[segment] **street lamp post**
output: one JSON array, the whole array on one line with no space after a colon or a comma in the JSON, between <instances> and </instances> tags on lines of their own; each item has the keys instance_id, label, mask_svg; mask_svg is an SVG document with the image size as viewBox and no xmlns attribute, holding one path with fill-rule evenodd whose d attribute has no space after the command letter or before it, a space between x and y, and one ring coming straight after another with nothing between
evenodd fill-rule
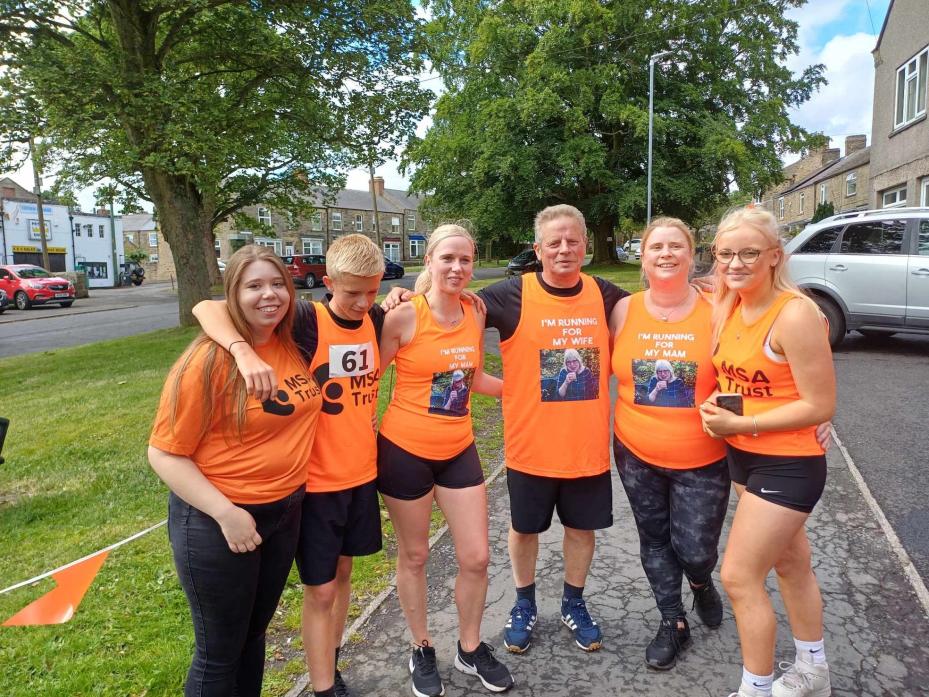
<instances>
[{"instance_id":1,"label":"street lamp post","mask_svg":"<svg viewBox=\"0 0 929 697\"><path fill-rule=\"evenodd\" d=\"M648 148L647 171L647 225L650 224L652 207L652 149L653 127L653 104L654 82L654 65L661 59L672 54L671 50L652 54L649 59L649 96L648 119Z\"/></svg>"}]
</instances>

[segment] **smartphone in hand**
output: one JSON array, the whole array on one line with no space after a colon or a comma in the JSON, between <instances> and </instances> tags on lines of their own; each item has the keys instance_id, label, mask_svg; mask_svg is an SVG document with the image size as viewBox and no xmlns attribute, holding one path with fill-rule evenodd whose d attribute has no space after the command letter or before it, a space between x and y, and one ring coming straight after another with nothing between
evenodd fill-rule
<instances>
[{"instance_id":1,"label":"smartphone in hand","mask_svg":"<svg viewBox=\"0 0 929 697\"><path fill-rule=\"evenodd\" d=\"M743 415L743 398L741 394L720 394L716 396L716 405L721 408L725 409L737 415Z\"/></svg>"}]
</instances>

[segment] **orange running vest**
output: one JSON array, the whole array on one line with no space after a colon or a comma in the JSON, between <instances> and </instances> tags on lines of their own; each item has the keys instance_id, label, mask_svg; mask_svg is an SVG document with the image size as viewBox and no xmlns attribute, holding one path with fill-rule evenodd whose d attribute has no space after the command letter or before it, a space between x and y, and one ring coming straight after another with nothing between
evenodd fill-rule
<instances>
[{"instance_id":1,"label":"orange running vest","mask_svg":"<svg viewBox=\"0 0 929 697\"><path fill-rule=\"evenodd\" d=\"M538 476L573 478L597 475L609 471L609 412L608 367L610 340L602 293L592 277L581 273L582 289L578 295L567 297L553 296L543 288L535 273L522 275L522 298L519 324L511 337L500 343L504 369L503 408L506 465L514 470ZM583 370L577 370L578 364L570 360L574 350L580 356ZM566 384L565 395L560 394L560 387Z\"/></svg>"},{"instance_id":2,"label":"orange running vest","mask_svg":"<svg viewBox=\"0 0 929 697\"><path fill-rule=\"evenodd\" d=\"M323 303L313 302L317 321L318 344L309 369L320 383L324 401L317 428L317 435L310 457L306 489L310 492L342 491L372 481L376 476L376 436L373 425L377 404L380 363L376 332L370 317L366 315L358 329L344 328L337 323Z\"/></svg>"},{"instance_id":3,"label":"orange running vest","mask_svg":"<svg viewBox=\"0 0 929 697\"><path fill-rule=\"evenodd\" d=\"M750 325L742 320L741 306L738 302L725 323L713 361L717 371L718 386L721 392L742 394L745 416L757 415L799 399L799 394L788 364L775 362L765 353L764 344L774 322L786 303L797 297L785 291L772 304L763 316ZM764 432L755 437L750 434L741 434L725 437L728 443L738 449L761 454L791 456L821 455L824 451L816 441L814 425L797 430Z\"/></svg>"},{"instance_id":4,"label":"orange running vest","mask_svg":"<svg viewBox=\"0 0 929 697\"><path fill-rule=\"evenodd\" d=\"M716 377L712 359L712 305L702 295L690 315L678 321L665 322L654 318L645 307L645 293L631 295L625 325L613 345L612 369L619 382L614 421L614 434L636 457L650 464L671 469L692 469L710 464L726 456L724 442L709 437L703 430L698 407L716 388ZM656 391L659 379L655 365L658 359L670 362L673 370L671 380L663 380L667 388ZM653 402L650 393L656 395Z\"/></svg>"},{"instance_id":5,"label":"orange running vest","mask_svg":"<svg viewBox=\"0 0 929 697\"><path fill-rule=\"evenodd\" d=\"M464 319L454 328L442 328L435 320L424 295L417 295L411 301L416 313L416 325L412 339L407 345L399 349L394 360L397 382L393 396L381 423L380 432L387 439L416 456L434 460L447 460L463 452L474 441L470 411L470 392L474 377L481 364L482 336L471 305L463 305Z\"/></svg>"}]
</instances>

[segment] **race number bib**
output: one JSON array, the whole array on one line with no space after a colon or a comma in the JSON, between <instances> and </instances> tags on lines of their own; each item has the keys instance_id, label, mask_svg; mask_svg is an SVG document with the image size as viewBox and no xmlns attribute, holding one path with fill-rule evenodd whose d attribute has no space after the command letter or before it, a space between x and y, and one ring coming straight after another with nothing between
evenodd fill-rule
<instances>
[{"instance_id":1,"label":"race number bib","mask_svg":"<svg viewBox=\"0 0 929 697\"><path fill-rule=\"evenodd\" d=\"M329 371L330 377L346 377L366 375L374 370L374 351L372 342L367 342L360 344L352 344L330 345L329 350Z\"/></svg>"}]
</instances>

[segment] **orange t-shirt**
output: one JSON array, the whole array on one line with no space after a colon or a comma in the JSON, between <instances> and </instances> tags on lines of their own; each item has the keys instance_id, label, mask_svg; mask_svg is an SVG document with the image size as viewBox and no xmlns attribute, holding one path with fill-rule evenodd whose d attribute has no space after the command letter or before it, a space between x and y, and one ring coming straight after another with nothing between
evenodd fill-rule
<instances>
[{"instance_id":1,"label":"orange t-shirt","mask_svg":"<svg viewBox=\"0 0 929 697\"><path fill-rule=\"evenodd\" d=\"M320 390L297 355L288 354L275 336L266 344L254 347L259 357L271 366L280 380L277 398L261 403L249 396L246 402L246 415L241 441L236 437L234 427L223 422L221 404L226 373L222 367L205 379L204 366L209 344L204 344L195 352L182 375L179 386L174 432L171 428L170 394L178 366L171 370L162 394L149 444L171 454L189 457L215 487L234 503L253 504L276 501L287 496L306 482L306 474L322 400ZM213 393L216 406L211 423L202 438L202 395L209 391ZM216 349L223 356L216 361L232 360L221 348Z\"/></svg>"},{"instance_id":2,"label":"orange t-shirt","mask_svg":"<svg viewBox=\"0 0 929 697\"><path fill-rule=\"evenodd\" d=\"M323 388L324 400L310 457L306 489L311 492L342 491L371 481L377 476L376 457L376 437L372 423L376 414L380 361L375 327L368 314L363 318L361 326L355 329L340 326L323 303L316 302L315 307L318 343L309 369Z\"/></svg>"},{"instance_id":3,"label":"orange t-shirt","mask_svg":"<svg viewBox=\"0 0 929 697\"><path fill-rule=\"evenodd\" d=\"M612 370L618 381L618 396L614 419L614 434L636 457L650 464L671 469L692 469L710 464L726 456L724 442L708 437L703 430L698 407L715 390L716 378L712 357L711 304L701 296L690 315L677 321L667 322L656 319L646 310L643 292L631 296L624 326L613 345ZM658 360L670 362L672 369L669 375L657 373Z\"/></svg>"},{"instance_id":4,"label":"orange t-shirt","mask_svg":"<svg viewBox=\"0 0 929 697\"><path fill-rule=\"evenodd\" d=\"M470 411L470 391L475 374L481 365L482 335L473 310L469 305L464 305L464 319L454 328L443 328L435 322L425 296L419 295L411 299L416 315L416 326L411 341L397 352L395 359L397 381L395 390L380 427L381 434L395 444L419 457L435 460L447 460L463 452L474 441Z\"/></svg>"},{"instance_id":5,"label":"orange t-shirt","mask_svg":"<svg viewBox=\"0 0 929 697\"><path fill-rule=\"evenodd\" d=\"M764 346L773 324L783 307L797 296L784 291L774 302L764 315L750 325L743 322L740 304L736 304L723 329L719 345L713 359L717 372L718 386L721 392L741 394L743 398L744 414L749 416L759 414L799 399L799 394L788 363L775 361L766 352ZM815 425L796 430L763 432L756 437L750 434L741 434L725 437L728 443L738 449L761 454L791 456L819 455L824 452L817 442L815 435Z\"/></svg>"},{"instance_id":6,"label":"orange t-shirt","mask_svg":"<svg viewBox=\"0 0 929 697\"><path fill-rule=\"evenodd\" d=\"M504 369L503 404L505 454L507 467L532 475L562 478L575 478L597 475L610 470L608 365L610 338L602 293L592 277L581 273L582 289L577 295L566 297L552 295L543 288L535 274L524 274L522 278L522 302L519 323L514 333L500 345Z\"/></svg>"}]
</instances>

